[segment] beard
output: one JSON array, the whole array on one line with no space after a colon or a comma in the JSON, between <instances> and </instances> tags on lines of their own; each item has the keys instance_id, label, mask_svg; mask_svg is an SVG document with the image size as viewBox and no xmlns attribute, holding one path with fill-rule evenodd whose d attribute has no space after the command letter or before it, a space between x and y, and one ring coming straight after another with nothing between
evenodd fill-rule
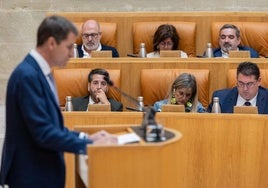
<instances>
[{"instance_id":1,"label":"beard","mask_svg":"<svg viewBox=\"0 0 268 188\"><path fill-rule=\"evenodd\" d=\"M90 51L95 50L98 48L99 44L98 42L89 42L84 45L84 47L88 50Z\"/></svg>"},{"instance_id":2,"label":"beard","mask_svg":"<svg viewBox=\"0 0 268 188\"><path fill-rule=\"evenodd\" d=\"M233 48L231 44L229 43L224 43L223 46L222 50L225 52L227 52L227 53L231 50L233 50Z\"/></svg>"}]
</instances>

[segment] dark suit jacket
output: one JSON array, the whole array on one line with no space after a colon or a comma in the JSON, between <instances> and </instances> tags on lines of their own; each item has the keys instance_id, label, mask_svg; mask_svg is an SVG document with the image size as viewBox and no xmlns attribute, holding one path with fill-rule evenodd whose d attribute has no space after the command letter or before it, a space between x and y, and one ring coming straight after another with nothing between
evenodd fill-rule
<instances>
[{"instance_id":1,"label":"dark suit jacket","mask_svg":"<svg viewBox=\"0 0 268 188\"><path fill-rule=\"evenodd\" d=\"M10 188L19 188L23 187L32 188L41 187L60 188L64 188L65 180L65 166L63 152L70 152L78 154L86 153L86 144L93 143L89 140L78 139L78 132L69 131L63 124L63 118L59 107L51 90L47 81L35 59L31 55L27 55L23 61L16 68L13 72L9 80L7 88L6 105L6 133L3 150L0 178L1 185L8 184Z\"/></svg>"},{"instance_id":2,"label":"dark suit jacket","mask_svg":"<svg viewBox=\"0 0 268 188\"><path fill-rule=\"evenodd\" d=\"M116 48L109 46L107 46L102 44L101 43L102 47L101 51L112 51L112 57L119 57L119 54L117 50L116 49ZM77 48L80 59L81 58L84 56L83 53L82 49L82 45L78 45Z\"/></svg>"},{"instance_id":3,"label":"dark suit jacket","mask_svg":"<svg viewBox=\"0 0 268 188\"><path fill-rule=\"evenodd\" d=\"M76 97L72 98L72 100L74 111L86 111L88 107L89 97L90 96L84 96L82 97ZM123 111L123 107L122 103L119 102L114 100L115 99L108 99L111 105L111 111Z\"/></svg>"},{"instance_id":4,"label":"dark suit jacket","mask_svg":"<svg viewBox=\"0 0 268 188\"><path fill-rule=\"evenodd\" d=\"M221 108L221 112L224 113L233 113L233 108L236 104L238 96L238 92L237 87L235 87L231 89L227 89L219 90L214 92L212 98L213 100L213 97L219 97L219 101ZM268 114L268 93L267 89L263 88L264 87L259 87L259 91L258 92L256 105L258 109L258 113L261 114ZM207 111L211 113L213 102L211 102L208 107Z\"/></svg>"},{"instance_id":5,"label":"dark suit jacket","mask_svg":"<svg viewBox=\"0 0 268 188\"><path fill-rule=\"evenodd\" d=\"M249 47L243 46L238 46L240 52L241 51L250 51L251 58L259 58L259 56L258 52L257 52L253 49ZM222 57L222 53L221 48L217 48L213 50L213 53L214 57Z\"/></svg>"}]
</instances>

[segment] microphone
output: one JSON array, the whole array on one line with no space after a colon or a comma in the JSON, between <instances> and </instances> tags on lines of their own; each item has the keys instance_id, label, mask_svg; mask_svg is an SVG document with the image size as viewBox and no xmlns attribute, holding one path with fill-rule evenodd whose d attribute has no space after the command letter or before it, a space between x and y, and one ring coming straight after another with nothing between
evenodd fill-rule
<instances>
[{"instance_id":1,"label":"microphone","mask_svg":"<svg viewBox=\"0 0 268 188\"><path fill-rule=\"evenodd\" d=\"M125 108L132 111L136 111L140 112L141 110L138 109L141 108L143 113L145 111L143 106L140 106L139 101L133 97L126 93L122 91L122 90L115 86L112 80L108 80L107 83L109 86L113 88L123 96L127 98L131 103L138 107L138 108L127 107Z\"/></svg>"}]
</instances>

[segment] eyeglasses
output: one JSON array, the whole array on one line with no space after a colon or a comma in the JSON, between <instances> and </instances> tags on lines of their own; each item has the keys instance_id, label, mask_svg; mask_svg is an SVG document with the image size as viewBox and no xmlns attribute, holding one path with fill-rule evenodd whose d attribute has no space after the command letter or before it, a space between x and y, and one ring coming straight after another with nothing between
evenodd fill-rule
<instances>
[{"instance_id":1,"label":"eyeglasses","mask_svg":"<svg viewBox=\"0 0 268 188\"><path fill-rule=\"evenodd\" d=\"M245 82L238 81L237 84L238 87L244 88L246 86L248 88L250 88L254 86L255 84L256 86L257 81L253 82L243 83Z\"/></svg>"},{"instance_id":2,"label":"eyeglasses","mask_svg":"<svg viewBox=\"0 0 268 188\"><path fill-rule=\"evenodd\" d=\"M163 47L168 46L173 46L174 43L172 42L160 42L159 45Z\"/></svg>"},{"instance_id":3,"label":"eyeglasses","mask_svg":"<svg viewBox=\"0 0 268 188\"><path fill-rule=\"evenodd\" d=\"M97 36L101 33L93 33L89 34L85 33L86 34L82 34L82 36L84 39L88 39L88 37L90 37L94 39L98 37Z\"/></svg>"}]
</instances>

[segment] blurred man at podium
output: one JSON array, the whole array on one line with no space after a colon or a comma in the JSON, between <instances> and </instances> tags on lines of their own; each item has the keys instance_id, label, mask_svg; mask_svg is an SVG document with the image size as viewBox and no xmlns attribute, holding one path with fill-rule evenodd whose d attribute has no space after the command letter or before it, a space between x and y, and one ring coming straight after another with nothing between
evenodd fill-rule
<instances>
[{"instance_id":1,"label":"blurred man at podium","mask_svg":"<svg viewBox=\"0 0 268 188\"><path fill-rule=\"evenodd\" d=\"M51 16L45 18L39 26L37 34L37 45L13 71L8 82L6 100L6 133L4 142L2 160L0 178L1 185L7 185L11 188L19 188L23 187L32 188L41 187L60 188L64 188L65 184L65 165L63 152L69 152L77 154L86 154L86 145L94 142L105 143L117 143L117 139L113 136L103 131L90 136L84 133L70 131L64 127L62 114L59 106L57 93L51 73L51 68L57 66L61 67L65 65L68 60L73 54L73 43L75 42L78 32L74 25L63 17L55 16Z\"/></svg>"}]
</instances>

